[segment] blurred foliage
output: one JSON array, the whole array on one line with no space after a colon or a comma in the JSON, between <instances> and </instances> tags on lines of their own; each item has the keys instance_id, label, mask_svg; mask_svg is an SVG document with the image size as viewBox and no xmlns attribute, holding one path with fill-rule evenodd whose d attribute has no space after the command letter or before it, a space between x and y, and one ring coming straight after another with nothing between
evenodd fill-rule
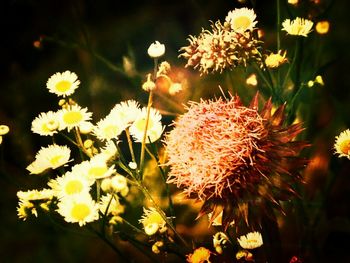
<instances>
[{"instance_id":1,"label":"blurred foliage","mask_svg":"<svg viewBox=\"0 0 350 263\"><path fill-rule=\"evenodd\" d=\"M64 230L43 216L28 222L19 221L16 214L17 199L16 194L17 190L37 188L42 183L40 177L29 176L25 168L34 158L35 153L43 145L44 139L30 133L31 122L38 113L57 107L55 95L46 93L45 86L47 78L54 73L69 70L76 72L82 84L75 94L81 104L90 108L96 120L105 115L116 102L132 98L146 104L147 96L140 88L145 75L152 67L146 51L150 43L156 39L166 45L166 59L176 67L182 68L185 61L177 58L179 48L185 45L188 35L199 33L202 27L208 27L209 22L224 18L229 10L242 6L238 1L227 1L189 0L168 2L164 1L137 1L85 0L59 1L27 0L8 0L1 3L0 18L3 37L0 46L2 57L0 65L1 86L0 105L0 124L7 124L11 130L0 147L1 226L0 245L0 262L117 262L116 255L100 239ZM349 5L347 1L333 1L329 9L323 10L321 19L328 19L331 23L330 33L325 36L313 35L304 51L303 60L308 64L302 69L303 75L313 77L319 73L324 77L325 86L317 88L306 97L301 95L301 115L305 117L305 138L313 145L309 151L311 162L305 172L305 187L301 189L300 210L288 204L286 208L292 212L280 220L281 234L287 258L310 251L310 262L345 262L349 260L350 218L350 176L350 161L332 156L334 139L342 130L350 127L350 98L349 49L350 39L348 35L349 15ZM177 98L179 103L220 94L219 85L225 85L234 93L243 94L245 78L251 73L242 69L231 74L232 79L227 75L211 75L199 78L197 71L185 70L189 77L188 93L182 98ZM248 6L254 6L259 21L258 26L265 30L265 46L274 51L275 31L275 1L246 1ZM294 10L282 1L282 18L292 15L305 13L312 1L303 1L306 5ZM135 64L135 72L128 75L123 69L123 59L126 55ZM307 55L316 48L322 60L312 61ZM164 108L168 100L160 98L155 107ZM290 39L282 36L282 48L290 44ZM319 71L313 72L307 69L319 67ZM137 262L137 253L131 250ZM253 87L249 95L256 93ZM172 117L168 116L166 122L170 122ZM198 231L203 231L198 222ZM304 211L301 215L296 211Z\"/></svg>"}]
</instances>

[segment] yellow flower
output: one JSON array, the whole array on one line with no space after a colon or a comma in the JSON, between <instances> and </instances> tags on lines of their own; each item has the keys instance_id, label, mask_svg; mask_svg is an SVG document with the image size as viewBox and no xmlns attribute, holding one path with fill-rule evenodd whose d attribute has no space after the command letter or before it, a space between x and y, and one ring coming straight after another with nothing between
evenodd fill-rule
<instances>
[{"instance_id":1,"label":"yellow flower","mask_svg":"<svg viewBox=\"0 0 350 263\"><path fill-rule=\"evenodd\" d=\"M209 260L211 252L207 249L203 247L199 247L201 248L197 248L192 254L187 255L187 262L192 263L210 263L210 260Z\"/></svg>"},{"instance_id":2,"label":"yellow flower","mask_svg":"<svg viewBox=\"0 0 350 263\"><path fill-rule=\"evenodd\" d=\"M246 235L243 235L241 236L237 239L241 247L245 249L254 249L259 247L263 245L263 241L262 236L259 232L250 232Z\"/></svg>"},{"instance_id":3,"label":"yellow flower","mask_svg":"<svg viewBox=\"0 0 350 263\"><path fill-rule=\"evenodd\" d=\"M293 35L308 37L306 36L311 32L313 24L314 23L310 20L298 17L297 18L291 21L290 19L286 19L282 24L282 30L286 31L288 34Z\"/></svg>"},{"instance_id":4,"label":"yellow flower","mask_svg":"<svg viewBox=\"0 0 350 263\"><path fill-rule=\"evenodd\" d=\"M336 141L334 146L335 152L335 154L338 154L338 157L348 157L346 158L350 159L350 129L344 130L346 131L341 132L339 136L336 136Z\"/></svg>"},{"instance_id":5,"label":"yellow flower","mask_svg":"<svg viewBox=\"0 0 350 263\"><path fill-rule=\"evenodd\" d=\"M158 232L158 231L162 233L166 231L166 223L162 216L161 216L155 208L152 207L148 209L145 208L143 209L144 213L139 221L141 223L142 223L146 234L151 236Z\"/></svg>"},{"instance_id":6,"label":"yellow flower","mask_svg":"<svg viewBox=\"0 0 350 263\"><path fill-rule=\"evenodd\" d=\"M148 55L152 58L158 58L164 55L165 51L165 45L160 43L159 41L156 41L150 45L148 49Z\"/></svg>"},{"instance_id":7,"label":"yellow flower","mask_svg":"<svg viewBox=\"0 0 350 263\"><path fill-rule=\"evenodd\" d=\"M162 117L158 110L151 108L148 122L146 138L146 143L153 142L157 140L161 137L162 134L164 129L162 125L161 120ZM146 125L147 108L143 108L141 113L130 127L130 133L133 137L136 142L142 142Z\"/></svg>"},{"instance_id":8,"label":"yellow flower","mask_svg":"<svg viewBox=\"0 0 350 263\"><path fill-rule=\"evenodd\" d=\"M57 179L51 180L49 181L48 185L55 191L55 195L59 198L67 197L84 193L89 193L91 185L94 183L82 174L80 173L67 172L62 176L55 178Z\"/></svg>"},{"instance_id":9,"label":"yellow flower","mask_svg":"<svg viewBox=\"0 0 350 263\"><path fill-rule=\"evenodd\" d=\"M54 194L54 192L50 189L35 190L37 189L33 190L23 191L18 191L17 193L17 197L22 201L30 201L45 200L49 200L53 198Z\"/></svg>"},{"instance_id":10,"label":"yellow flower","mask_svg":"<svg viewBox=\"0 0 350 263\"><path fill-rule=\"evenodd\" d=\"M320 34L327 34L329 30L330 26L330 23L328 21L324 20L325 21L321 21L317 22L316 26L315 29L316 27L316 32Z\"/></svg>"},{"instance_id":11,"label":"yellow flower","mask_svg":"<svg viewBox=\"0 0 350 263\"><path fill-rule=\"evenodd\" d=\"M81 195L72 196L68 198L64 198L59 201L57 212L62 216L63 216L65 221L71 223L78 223L80 227L88 223L97 220L99 216L98 211L99 211L99 207L92 198L89 194L83 194Z\"/></svg>"},{"instance_id":12,"label":"yellow flower","mask_svg":"<svg viewBox=\"0 0 350 263\"><path fill-rule=\"evenodd\" d=\"M229 240L226 234L222 232L217 232L213 237L213 245L216 251L220 254L224 253L223 252L223 249Z\"/></svg>"},{"instance_id":13,"label":"yellow flower","mask_svg":"<svg viewBox=\"0 0 350 263\"><path fill-rule=\"evenodd\" d=\"M59 129L62 130L66 129L69 131L73 128L80 128L78 127L91 119L92 113L88 112L86 108L82 108L78 105L73 105L58 111L59 121L60 122Z\"/></svg>"},{"instance_id":14,"label":"yellow flower","mask_svg":"<svg viewBox=\"0 0 350 263\"><path fill-rule=\"evenodd\" d=\"M254 28L257 22L256 20L255 22L256 16L256 15L252 9L245 8L241 8L237 9L237 8L228 13L225 20L231 26L232 30L241 34L248 30L249 31L253 31Z\"/></svg>"},{"instance_id":15,"label":"yellow flower","mask_svg":"<svg viewBox=\"0 0 350 263\"><path fill-rule=\"evenodd\" d=\"M8 126L6 125L0 125L0 136L6 135L10 130Z\"/></svg>"},{"instance_id":16,"label":"yellow flower","mask_svg":"<svg viewBox=\"0 0 350 263\"><path fill-rule=\"evenodd\" d=\"M279 50L277 54L273 53L272 53L266 57L265 62L267 67L272 68L276 68L283 64L287 61L286 54L286 50L282 55L282 50Z\"/></svg>"},{"instance_id":17,"label":"yellow flower","mask_svg":"<svg viewBox=\"0 0 350 263\"><path fill-rule=\"evenodd\" d=\"M51 136L56 133L59 127L59 120L58 116L56 112L48 111L50 112L44 112L40 113L38 117L35 118L32 122L32 124L31 129L33 133L36 133L43 136Z\"/></svg>"},{"instance_id":18,"label":"yellow flower","mask_svg":"<svg viewBox=\"0 0 350 263\"><path fill-rule=\"evenodd\" d=\"M75 89L79 87L80 82L77 76L74 72L66 71L62 73L56 73L49 78L46 85L49 90L49 92L53 93L59 96L64 96L62 97L68 96L74 93Z\"/></svg>"}]
</instances>

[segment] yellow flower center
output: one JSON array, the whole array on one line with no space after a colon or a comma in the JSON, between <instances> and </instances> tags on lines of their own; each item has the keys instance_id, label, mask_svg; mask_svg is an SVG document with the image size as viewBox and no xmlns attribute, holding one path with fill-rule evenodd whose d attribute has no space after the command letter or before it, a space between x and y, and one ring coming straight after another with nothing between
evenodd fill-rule
<instances>
[{"instance_id":1,"label":"yellow flower center","mask_svg":"<svg viewBox=\"0 0 350 263\"><path fill-rule=\"evenodd\" d=\"M236 18L233 22L233 26L235 30L241 29L243 30L247 30L245 29L249 28L250 24L251 24L251 20L248 17L244 16L243 16Z\"/></svg>"},{"instance_id":2,"label":"yellow flower center","mask_svg":"<svg viewBox=\"0 0 350 263\"><path fill-rule=\"evenodd\" d=\"M82 121L83 117L81 113L80 112L76 112L73 111L65 113L63 117L63 121L67 124L76 124Z\"/></svg>"},{"instance_id":3,"label":"yellow flower center","mask_svg":"<svg viewBox=\"0 0 350 263\"><path fill-rule=\"evenodd\" d=\"M94 167L90 168L88 173L89 177L94 178L98 178L103 177L103 176L107 171L107 167L103 166L104 167Z\"/></svg>"},{"instance_id":4,"label":"yellow flower center","mask_svg":"<svg viewBox=\"0 0 350 263\"><path fill-rule=\"evenodd\" d=\"M61 92L63 93L68 91L71 87L72 83L66 80L61 80L63 81L58 82L55 87L57 91Z\"/></svg>"},{"instance_id":5,"label":"yellow flower center","mask_svg":"<svg viewBox=\"0 0 350 263\"><path fill-rule=\"evenodd\" d=\"M136 128L140 131L144 131L146 126L146 118L142 118L142 119L137 120L135 124ZM153 125L153 123L151 119L149 119L148 124L147 130L149 130Z\"/></svg>"},{"instance_id":6,"label":"yellow flower center","mask_svg":"<svg viewBox=\"0 0 350 263\"><path fill-rule=\"evenodd\" d=\"M339 146L340 149L342 153L347 155L348 153L349 155L350 147L350 140L346 140L342 142L341 143Z\"/></svg>"},{"instance_id":7,"label":"yellow flower center","mask_svg":"<svg viewBox=\"0 0 350 263\"><path fill-rule=\"evenodd\" d=\"M78 204L74 205L74 206L71 211L71 215L75 220L80 221L84 219L90 214L90 210L89 206L83 203L84 204Z\"/></svg>"},{"instance_id":8,"label":"yellow flower center","mask_svg":"<svg viewBox=\"0 0 350 263\"><path fill-rule=\"evenodd\" d=\"M53 157L49 160L51 165L54 166L55 166L59 165L60 161L63 156L61 155L57 155Z\"/></svg>"},{"instance_id":9,"label":"yellow flower center","mask_svg":"<svg viewBox=\"0 0 350 263\"><path fill-rule=\"evenodd\" d=\"M118 127L115 125L110 125L108 126L103 129L105 136L109 138L116 137L118 134Z\"/></svg>"},{"instance_id":10,"label":"yellow flower center","mask_svg":"<svg viewBox=\"0 0 350 263\"><path fill-rule=\"evenodd\" d=\"M73 180L69 181L65 187L65 192L70 195L72 194L79 193L83 190L83 183L82 185L81 181L77 180Z\"/></svg>"}]
</instances>

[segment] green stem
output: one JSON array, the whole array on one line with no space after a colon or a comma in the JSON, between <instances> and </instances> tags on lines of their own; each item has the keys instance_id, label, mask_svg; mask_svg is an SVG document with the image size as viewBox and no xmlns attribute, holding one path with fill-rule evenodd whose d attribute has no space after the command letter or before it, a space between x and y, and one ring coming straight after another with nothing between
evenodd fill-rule
<instances>
[{"instance_id":1,"label":"green stem","mask_svg":"<svg viewBox=\"0 0 350 263\"><path fill-rule=\"evenodd\" d=\"M276 0L277 17L276 21L277 25L276 24L277 40L277 53L280 52L281 46L280 36L281 30L280 31L281 23L280 6L280 0ZM278 67L277 70L277 78L276 89L276 93L278 93L280 97L281 96L281 92L282 90L280 84L281 80L280 67Z\"/></svg>"},{"instance_id":2,"label":"green stem","mask_svg":"<svg viewBox=\"0 0 350 263\"><path fill-rule=\"evenodd\" d=\"M300 46L299 41L300 43L299 38L301 37L299 37L296 42L296 44L294 54L292 61L292 62L289 67L283 82L282 87L284 89L286 88L287 80L288 82L291 72L295 65L296 64L297 58L299 55L299 50Z\"/></svg>"}]
</instances>

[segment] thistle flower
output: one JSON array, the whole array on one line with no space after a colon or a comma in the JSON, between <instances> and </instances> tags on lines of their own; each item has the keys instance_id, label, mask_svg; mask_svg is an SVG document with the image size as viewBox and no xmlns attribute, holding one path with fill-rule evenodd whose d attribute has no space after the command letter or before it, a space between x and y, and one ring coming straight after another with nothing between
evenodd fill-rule
<instances>
[{"instance_id":1,"label":"thistle flower","mask_svg":"<svg viewBox=\"0 0 350 263\"><path fill-rule=\"evenodd\" d=\"M261 59L259 50L261 42L255 38L253 33L248 28L242 32L242 30L234 31L228 23L222 25L220 21L211 24L211 31L203 29L198 37L192 36L188 37L189 46L183 47L179 50L184 52L179 55L188 60L186 66L186 68L190 66L205 74L219 71L220 73L227 68L233 68L241 65L245 66L250 62L254 62L261 63Z\"/></svg>"},{"instance_id":2,"label":"thistle flower","mask_svg":"<svg viewBox=\"0 0 350 263\"><path fill-rule=\"evenodd\" d=\"M238 97L233 97L227 100L220 99L213 101L202 100L198 103L191 102L186 113L178 118L174 124L174 129L167 134L165 141L170 169L168 183L176 184L188 197L204 201L199 216L213 212L213 221L223 209L222 224L226 229L232 221L239 222L243 219L248 226L251 222L258 223L259 217L251 215L252 209L262 209L261 213L266 211L264 203L273 205L281 209L279 201L294 193L290 183L300 180L298 170L305 165L306 161L298 156L299 152L308 145L304 142L293 141L295 137L303 130L300 123L289 126L284 126L284 113L285 105L280 106L272 115L272 103L269 99L262 110L258 112L258 93L248 107L243 106Z\"/></svg>"}]
</instances>

